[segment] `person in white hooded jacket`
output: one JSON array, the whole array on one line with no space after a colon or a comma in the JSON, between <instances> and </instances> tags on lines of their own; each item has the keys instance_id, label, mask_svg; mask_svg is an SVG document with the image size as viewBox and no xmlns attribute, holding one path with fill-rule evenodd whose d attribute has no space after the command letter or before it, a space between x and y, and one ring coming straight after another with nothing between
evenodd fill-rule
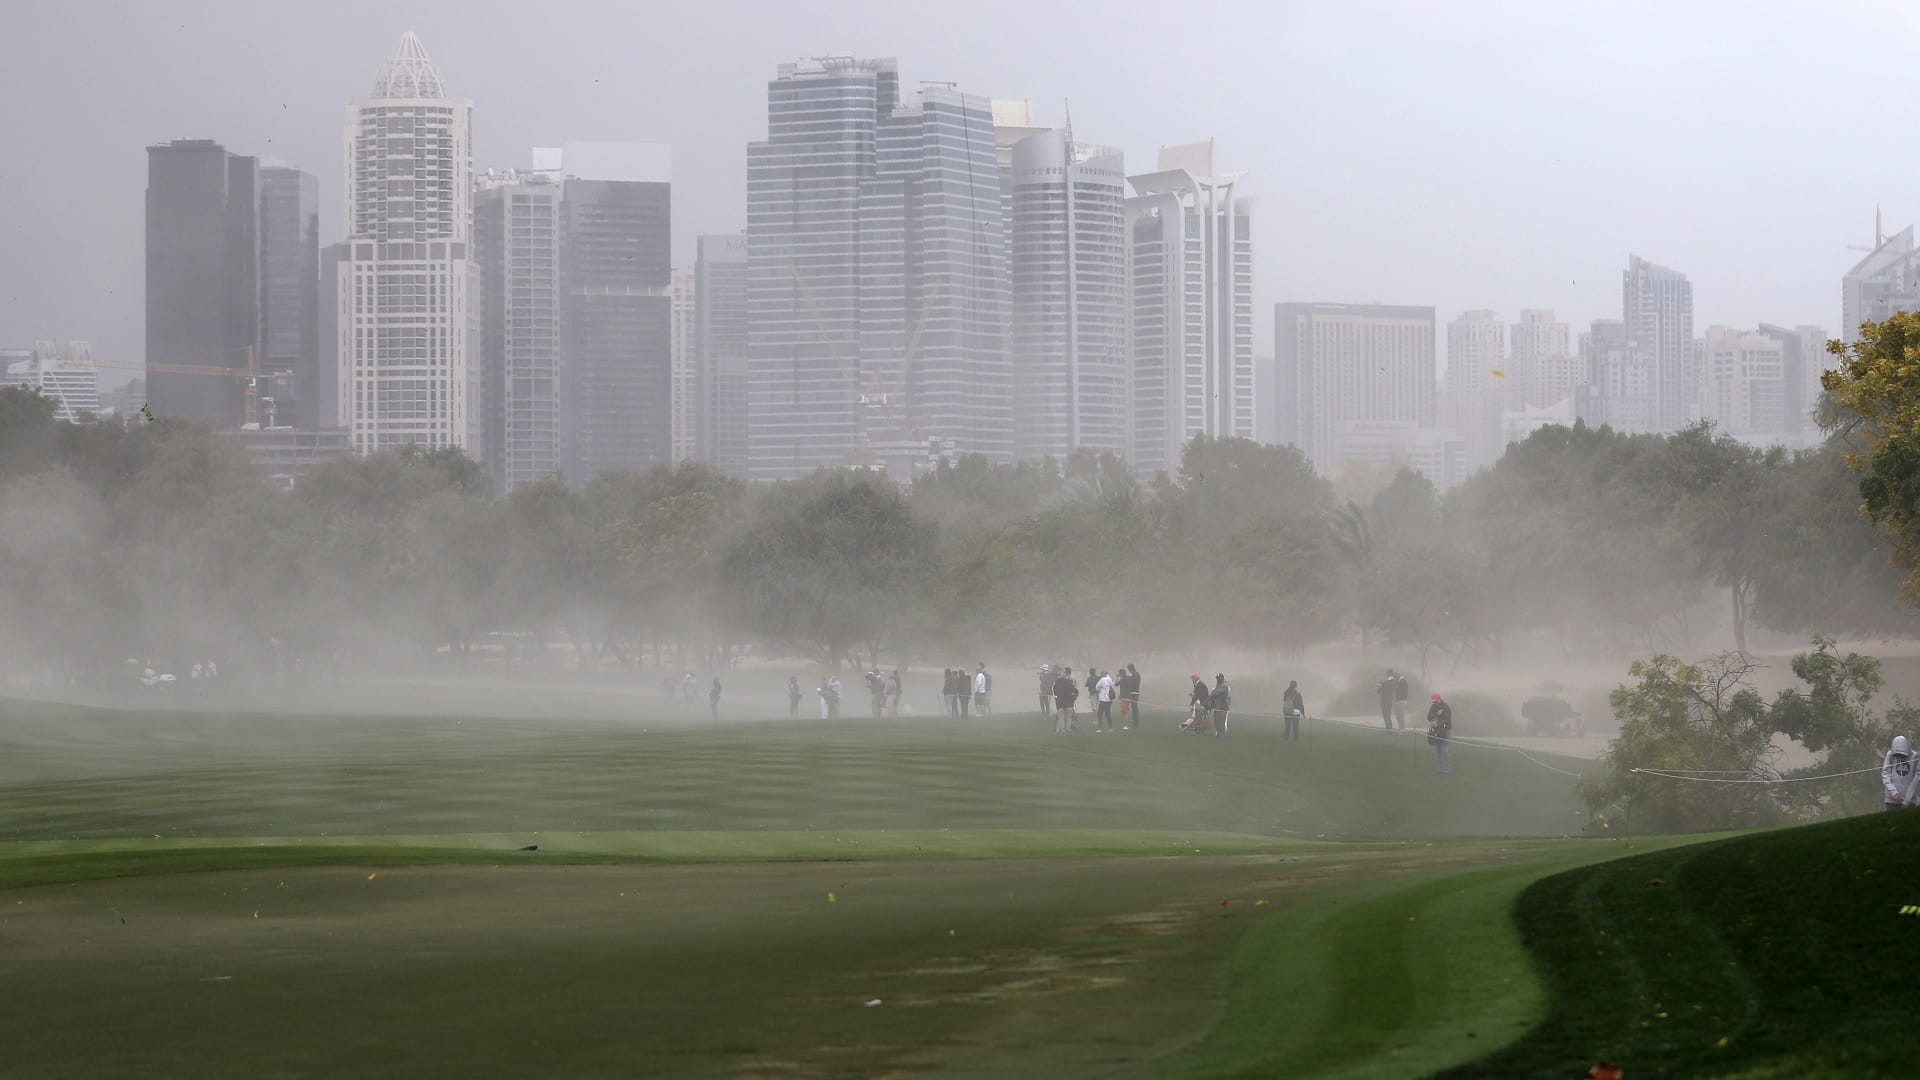
<instances>
[{"instance_id":1,"label":"person in white hooded jacket","mask_svg":"<svg viewBox=\"0 0 1920 1080\"><path fill-rule=\"evenodd\" d=\"M1920 779L1920 772L1911 750L1908 739L1904 736L1895 736L1884 760L1882 775L1887 810L1895 810L1914 805L1916 797L1916 781Z\"/></svg>"}]
</instances>

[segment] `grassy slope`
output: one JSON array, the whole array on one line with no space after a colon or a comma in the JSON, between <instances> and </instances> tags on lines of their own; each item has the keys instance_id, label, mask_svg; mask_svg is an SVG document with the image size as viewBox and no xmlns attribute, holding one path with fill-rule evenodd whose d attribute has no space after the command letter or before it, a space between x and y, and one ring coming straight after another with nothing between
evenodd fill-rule
<instances>
[{"instance_id":1,"label":"grassy slope","mask_svg":"<svg viewBox=\"0 0 1920 1080\"><path fill-rule=\"evenodd\" d=\"M1920 903L1920 813L1868 817L1718 841L1598 865L1541 880L1525 893L1518 914L1527 945L1544 969L1553 1010L1548 1020L1506 1051L1442 1074L1451 1079L1577 1076L1597 1059L1613 1060L1631 1077L1845 1078L1913 1075L1912 1050L1903 1034L1911 1025L1915 973L1920 970L1920 919L1897 914L1903 906Z\"/></svg>"},{"instance_id":2,"label":"grassy slope","mask_svg":"<svg viewBox=\"0 0 1920 1080\"><path fill-rule=\"evenodd\" d=\"M140 875L142 879L13 889L0 903L0 951L17 965L0 1001L0 1033L24 1061L85 1060L102 1072L260 1071L528 1072L560 1062L572 1073L868 1075L911 1069L1030 1075L1222 1073L1284 1061L1301 1077L1387 1062L1386 1076L1439 1067L1472 1054L1451 1026L1471 1021L1492 1034L1517 1029L1539 1002L1511 976L1519 946L1501 913L1524 881L1612 845L1391 843L1336 848L1309 838L1560 833L1577 815L1563 779L1496 751L1462 751L1454 778L1433 778L1424 745L1367 732L1316 730L1302 746L1248 723L1227 743L1175 737L1170 717L1146 733L1052 738L1034 716L971 723L674 725L460 719L128 714L9 704L0 741L0 887ZM522 864L718 859L837 860L761 867L598 866L529 875ZM1379 1040L1374 986L1442 985L1454 994L1416 993ZM1315 1017L1296 1039L1267 1022L1274 1001ZM115 1019L76 1042L72 1017L96 1014L107 1001ZM902 1007L868 1013L857 1004L872 994ZM1077 855L1185 855L1085 861ZM654 899L637 913L622 892Z\"/></svg>"}]
</instances>

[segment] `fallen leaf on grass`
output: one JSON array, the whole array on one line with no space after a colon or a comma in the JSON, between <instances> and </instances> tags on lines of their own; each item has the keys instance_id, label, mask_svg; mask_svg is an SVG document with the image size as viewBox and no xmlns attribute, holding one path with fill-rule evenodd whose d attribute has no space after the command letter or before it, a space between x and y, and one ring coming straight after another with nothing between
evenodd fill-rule
<instances>
[{"instance_id":1,"label":"fallen leaf on grass","mask_svg":"<svg viewBox=\"0 0 1920 1080\"><path fill-rule=\"evenodd\" d=\"M834 892L828 891L826 895L827 900L829 903L838 902Z\"/></svg>"},{"instance_id":2,"label":"fallen leaf on grass","mask_svg":"<svg viewBox=\"0 0 1920 1080\"><path fill-rule=\"evenodd\" d=\"M866 1007L874 1007L882 1004L882 1000L877 998L869 1000L865 1003Z\"/></svg>"}]
</instances>

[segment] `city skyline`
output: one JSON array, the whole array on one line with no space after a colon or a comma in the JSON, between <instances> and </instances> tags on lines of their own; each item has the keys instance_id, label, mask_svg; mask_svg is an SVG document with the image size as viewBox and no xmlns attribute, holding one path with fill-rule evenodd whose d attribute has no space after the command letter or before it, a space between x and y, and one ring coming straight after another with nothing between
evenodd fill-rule
<instances>
[{"instance_id":1,"label":"city skyline","mask_svg":"<svg viewBox=\"0 0 1920 1080\"><path fill-rule=\"evenodd\" d=\"M728 14L724 2L672 21L673 63L615 66L608 46L581 31L600 8L568 6L522 35L488 34L502 7L429 7L409 20L483 117L475 128L475 165L517 165L521 147L550 139L552 128L675 144L686 181L673 264L692 266L691 237L740 228L742 146L763 118L752 97L772 62L813 51L872 51L903 57L902 80L953 79L979 94L1033 99L1039 126L1062 124L1068 99L1076 121L1146 162L1155 146L1211 133L1261 182L1255 248L1264 252L1253 292L1256 313L1279 301L1318 298L1432 305L1439 311L1553 309L1575 327L1612 314L1612 275L1629 250L1686 272L1700 291L1696 325L1816 324L1842 331L1836 279L1860 258L1846 245L1869 243L1875 203L1897 224L1920 217L1920 206L1886 178L1913 171L1898 147L1879 175L1792 171L1763 185L1715 155L1725 143L1806 122L1813 152L1851 159L1865 132L1833 105L1865 85L1837 64L1787 90L1747 81L1711 88L1666 72L1577 88L1539 61L1493 56L1485 73L1439 79L1415 102L1378 87L1335 109L1332 88L1347 84L1311 51L1367 48L1362 70L1399 87L1440 65L1443 48L1474 26L1511 43L1548 17L1503 7L1496 19L1455 20L1410 10L1389 18L1308 8L1259 17L1292 65L1230 62L1206 81L1043 57L1034 45L997 39L990 50L968 26L876 28L853 6L832 9L804 28L780 11L744 27L719 51L698 28ZM320 177L321 238L341 237L336 108L364 90L364 62L407 26L385 17L331 19L218 5L154 21L153 34L104 35L109 85L140 86L98 123L68 124L57 109L14 116L8 124L67 168L22 170L8 179L45 213L6 222L8 246L37 252L35 277L0 278L0 341L83 336L104 359L132 363L140 359L137 167L129 149L175 138L210 137L241 153L280 158ZM1652 60L1692 47L1707 61L1777 32L1748 19L1729 40L1724 12L1580 16L1554 30L1573 56ZM1502 171L1433 155L1466 105L1484 112L1475 128L1518 127L1552 105L1564 119L1528 130L1546 170L1522 189ZM1839 51L1842 39L1916 32L1912 13L1856 6L1828 13L1829 25L1789 43L1804 57ZM1736 93L1761 99L1765 126L1742 116L1711 129L1635 119L1649 97L1702 105ZM1363 105L1403 125L1420 167L1385 171L1353 116ZM106 9L26 12L29 31L95 37ZM30 56L1 76L24 102L40 59ZM1488 90L1525 86L1542 79L1540 102L1488 101ZM1448 234L1411 252L1394 236L1414 224ZM1244 104L1247 98L1301 102L1276 114ZM1743 227L1767 203L1767 235ZM1264 318L1255 317L1257 350L1269 352ZM168 43L162 50L125 47L143 36ZM275 28L304 47L273 50ZM75 207L48 195L78 189ZM151 16L114 11L114 25ZM1655 183L1625 184L1654 166ZM1360 178L1362 166L1398 180ZM672 107L633 109L655 98Z\"/></svg>"}]
</instances>

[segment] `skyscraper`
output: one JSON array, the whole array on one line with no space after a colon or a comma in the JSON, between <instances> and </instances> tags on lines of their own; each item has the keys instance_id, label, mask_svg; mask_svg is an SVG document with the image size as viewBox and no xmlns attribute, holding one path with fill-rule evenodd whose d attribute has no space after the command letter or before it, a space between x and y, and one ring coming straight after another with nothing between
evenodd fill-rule
<instances>
[{"instance_id":1,"label":"skyscraper","mask_svg":"<svg viewBox=\"0 0 1920 1080\"><path fill-rule=\"evenodd\" d=\"M1016 143L1011 149L1011 217L1007 227L1011 249L1013 390L1015 453L1022 459L1064 458L1079 448L1132 456L1131 367L1129 353L1124 159L1117 148L1077 142L1067 130L1041 130Z\"/></svg>"},{"instance_id":2,"label":"skyscraper","mask_svg":"<svg viewBox=\"0 0 1920 1080\"><path fill-rule=\"evenodd\" d=\"M747 468L748 389L747 384L747 243L744 235L704 235L697 238L694 293L695 323L693 335L701 396L701 436L699 457L735 477L745 477Z\"/></svg>"},{"instance_id":3,"label":"skyscraper","mask_svg":"<svg viewBox=\"0 0 1920 1080\"><path fill-rule=\"evenodd\" d=\"M33 390L54 403L54 419L67 422L83 422L102 410L98 371L93 362L89 345L84 340L59 343L42 339L31 349L0 348L0 387L22 386Z\"/></svg>"},{"instance_id":4,"label":"skyscraper","mask_svg":"<svg viewBox=\"0 0 1920 1080\"><path fill-rule=\"evenodd\" d=\"M1013 459L1011 390L1006 347L1006 255L991 108L987 99L932 85L903 103L896 60L836 56L783 65L768 86L768 138L748 145L749 476L769 480L832 465L879 464L898 475L924 463L929 442L1006 461Z\"/></svg>"},{"instance_id":5,"label":"skyscraper","mask_svg":"<svg viewBox=\"0 0 1920 1080\"><path fill-rule=\"evenodd\" d=\"M1323 475L1331 475L1344 459L1343 439L1363 433L1376 440L1387 426L1408 444L1433 442L1435 414L1435 315L1432 307L1375 304L1283 303L1275 307L1277 438L1300 448ZM1436 483L1447 482L1444 476L1432 476Z\"/></svg>"},{"instance_id":6,"label":"skyscraper","mask_svg":"<svg viewBox=\"0 0 1920 1080\"><path fill-rule=\"evenodd\" d=\"M146 198L146 361L150 365L149 404L156 414L182 417L232 429L244 421L244 380L221 374L218 369L242 370L259 360L261 317L259 276L260 172L257 159L232 154L213 140L190 139L149 146ZM164 367L205 369L200 371L168 370Z\"/></svg>"},{"instance_id":7,"label":"skyscraper","mask_svg":"<svg viewBox=\"0 0 1920 1080\"><path fill-rule=\"evenodd\" d=\"M564 415L565 475L571 484L584 484L603 471L643 471L672 460L671 192L669 148L653 144L569 141L562 147L535 150L535 169L563 178L561 235L564 341Z\"/></svg>"},{"instance_id":8,"label":"skyscraper","mask_svg":"<svg viewBox=\"0 0 1920 1080\"><path fill-rule=\"evenodd\" d=\"M1519 321L1509 326L1509 346L1506 370L1510 393L1519 403L1532 408L1545 408L1571 398L1576 388L1586 382L1586 374L1572 348L1569 327L1556 319L1551 310L1522 309Z\"/></svg>"},{"instance_id":9,"label":"skyscraper","mask_svg":"<svg viewBox=\"0 0 1920 1080\"><path fill-rule=\"evenodd\" d=\"M1761 323L1757 332L1779 342L1782 350L1781 428L1779 433L1789 437L1809 433L1815 427L1812 415L1821 392L1818 380L1831 358L1824 350L1828 337L1821 327L1806 325L1791 328Z\"/></svg>"},{"instance_id":10,"label":"skyscraper","mask_svg":"<svg viewBox=\"0 0 1920 1080\"><path fill-rule=\"evenodd\" d=\"M1623 318L1631 348L1651 378L1653 430L1663 432L1677 431L1699 416L1699 379L1695 361L1693 330L1693 298L1691 285L1685 275L1630 254L1628 267L1623 273Z\"/></svg>"},{"instance_id":11,"label":"skyscraper","mask_svg":"<svg viewBox=\"0 0 1920 1080\"><path fill-rule=\"evenodd\" d=\"M1254 431L1251 207L1237 192L1242 173L1221 174L1216 168L1212 141L1161 149L1158 171L1129 178L1136 195L1125 202L1131 263L1135 469L1143 473L1177 470L1183 446L1195 435L1252 437Z\"/></svg>"},{"instance_id":12,"label":"skyscraper","mask_svg":"<svg viewBox=\"0 0 1920 1080\"><path fill-rule=\"evenodd\" d=\"M1454 429L1467 445L1468 467L1473 470L1490 464L1504 452L1502 414L1508 406L1506 359L1506 325L1495 311L1482 309L1463 313L1449 324L1447 335L1447 364L1443 382L1441 426Z\"/></svg>"},{"instance_id":13,"label":"skyscraper","mask_svg":"<svg viewBox=\"0 0 1920 1080\"><path fill-rule=\"evenodd\" d=\"M1577 416L1592 426L1607 425L1628 435L1657 431L1655 404L1654 374L1649 355L1635 349L1624 320L1600 319L1592 322L1590 331L1580 335L1580 353L1587 376L1586 387L1578 394Z\"/></svg>"},{"instance_id":14,"label":"skyscraper","mask_svg":"<svg viewBox=\"0 0 1920 1080\"><path fill-rule=\"evenodd\" d=\"M1920 310L1920 250L1915 249L1913 225L1908 226L1889 236L1881 232L1877 210L1875 246L1842 277L1842 339L1849 343L1858 339L1858 327L1864 322L1882 321L1897 311Z\"/></svg>"},{"instance_id":15,"label":"skyscraper","mask_svg":"<svg viewBox=\"0 0 1920 1080\"><path fill-rule=\"evenodd\" d=\"M257 369L278 376L268 384L273 403L258 416L263 425L314 427L319 416L315 407L320 396L319 333L319 281L320 257L317 181L312 174L278 162L263 162L260 167L260 227L261 355Z\"/></svg>"},{"instance_id":16,"label":"skyscraper","mask_svg":"<svg viewBox=\"0 0 1920 1080\"><path fill-rule=\"evenodd\" d=\"M476 304L484 329L479 350L485 385L479 406L486 418L485 463L497 489L507 492L558 473L562 468L561 209L561 186L548 176L511 173L480 178L475 197L474 254L482 282Z\"/></svg>"},{"instance_id":17,"label":"skyscraper","mask_svg":"<svg viewBox=\"0 0 1920 1080\"><path fill-rule=\"evenodd\" d=\"M432 448L457 447L485 459L484 367L477 361L476 273L472 258L471 102L447 98L438 70L410 30L375 77L368 99L350 106L346 134L346 252L339 264L337 342L341 418L356 452L366 454L418 443Z\"/></svg>"},{"instance_id":18,"label":"skyscraper","mask_svg":"<svg viewBox=\"0 0 1920 1080\"><path fill-rule=\"evenodd\" d=\"M676 462L698 459L700 445L703 438L701 401L704 396L701 375L697 368L696 276L692 271L673 273L670 283L671 427L671 459Z\"/></svg>"},{"instance_id":19,"label":"skyscraper","mask_svg":"<svg viewBox=\"0 0 1920 1080\"><path fill-rule=\"evenodd\" d=\"M1708 327L1703 338L1701 374L1703 414L1727 434L1746 439L1777 437L1785 433L1787 419L1785 377L1787 342L1780 337L1722 326ZM1798 338L1793 337L1793 348L1797 354Z\"/></svg>"}]
</instances>

